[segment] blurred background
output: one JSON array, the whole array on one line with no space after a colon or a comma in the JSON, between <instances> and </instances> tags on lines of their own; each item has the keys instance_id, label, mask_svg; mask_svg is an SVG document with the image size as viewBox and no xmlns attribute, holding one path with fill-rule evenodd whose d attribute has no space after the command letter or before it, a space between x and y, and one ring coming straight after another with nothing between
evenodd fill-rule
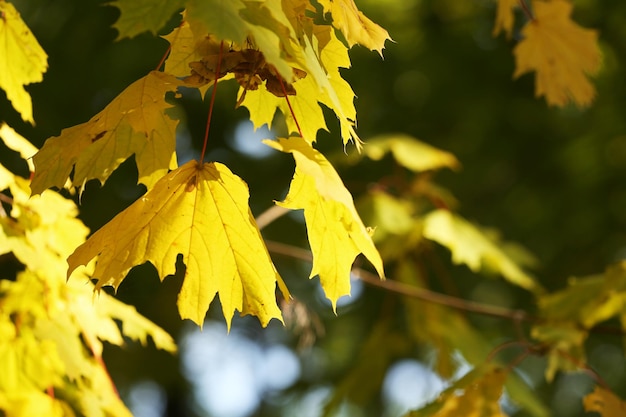
<instances>
[{"instance_id":1,"label":"blurred background","mask_svg":"<svg viewBox=\"0 0 626 417\"><path fill-rule=\"evenodd\" d=\"M456 155L464 167L460 172L442 171L436 181L451 191L459 201L459 212L470 220L499 230L505 238L527 247L539 261L536 274L548 290L563 288L568 278L602 272L607 264L626 257L626 120L625 116L626 2L575 0L574 20L586 27L598 29L605 62L595 82L599 95L591 109L549 108L543 99L534 99L534 76L527 75L513 81L515 39L492 38L496 2L489 0L356 0L365 14L388 30L395 42L387 42L383 60L374 52L356 46L351 52L353 68L342 72L357 94L358 134L366 141L380 134L403 132ZM123 348L108 347L104 358L121 394L136 417L221 417L280 416L317 417L339 383L354 370L363 348L384 317L393 320L398 297L354 280L352 296L341 300L336 317L315 279L307 280L310 264L275 254L273 260L300 303L286 308L289 327L273 322L264 330L254 318L236 318L228 335L217 302L212 305L203 330L179 319L175 306L184 266L161 284L152 265L135 267L116 294L173 335L181 348L178 357L130 343ZM25 125L3 96L0 100L0 118L38 146L64 128L87 121L132 82L154 69L167 49L167 41L147 34L118 42L112 25L120 14L116 8L97 0L14 0L15 5L49 56L49 68L42 83L27 87L33 98L36 126ZM252 211L256 216L284 197L293 172L293 158L270 150L259 142L274 133L251 128L245 108L235 109L237 84L221 83L210 131L208 159L225 163L250 186ZM447 384L432 371L432 348L401 349L384 369L363 370L361 385L376 394L338 406L334 415L396 417L433 399ZM90 181L82 197L80 218L94 231L143 193L132 158L116 171L104 186ZM580 398L590 391L593 381L583 374L561 375L549 386L541 379L545 360L533 357L523 362L525 380L557 417L583 415ZM500 281L485 281L461 267L452 266L447 250L437 252L441 264L459 285L457 291L463 297L532 311L534 307L525 293ZM198 95L186 94L174 111L181 120L178 141L179 164L200 155L208 107ZM625 386L624 355L617 336L601 336L588 344L589 362L615 390ZM301 214L296 213L280 219L263 231L265 238L308 248ZM347 168L340 172L356 199L371 186L370 182L390 175L388 163L369 163L366 178L362 170ZM467 315L493 346L514 337L510 322ZM329 156L343 151L335 116L327 113L330 133L320 132L317 147ZM11 160L2 162L26 176L27 166ZM504 409L512 415L529 415L505 400ZM457 376L468 370L461 358Z\"/></svg>"}]
</instances>

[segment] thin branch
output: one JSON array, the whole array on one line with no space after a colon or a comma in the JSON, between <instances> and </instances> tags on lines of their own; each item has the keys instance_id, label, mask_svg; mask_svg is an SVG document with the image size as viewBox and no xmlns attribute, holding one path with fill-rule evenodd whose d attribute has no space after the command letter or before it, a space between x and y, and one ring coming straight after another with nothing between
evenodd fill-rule
<instances>
[{"instance_id":1,"label":"thin branch","mask_svg":"<svg viewBox=\"0 0 626 417\"><path fill-rule=\"evenodd\" d=\"M294 111L292 107L283 81L281 75L280 77L280 73L277 77L281 86L286 101L289 109L293 118L298 131L298 132L303 139L305 139L304 137L298 121L295 115Z\"/></svg>"},{"instance_id":2,"label":"thin branch","mask_svg":"<svg viewBox=\"0 0 626 417\"><path fill-rule=\"evenodd\" d=\"M217 64L216 73L216 78L214 82L213 87L210 103L205 132L204 138L203 145L199 162L202 164L204 160L205 153L207 148L208 138L214 105L215 100L219 74L220 74L220 68L222 59L223 51L224 41L221 41L220 46Z\"/></svg>"},{"instance_id":3,"label":"thin branch","mask_svg":"<svg viewBox=\"0 0 626 417\"><path fill-rule=\"evenodd\" d=\"M171 45L169 45L167 49L161 59L155 70L158 71L160 70L168 56L171 51Z\"/></svg>"},{"instance_id":4,"label":"thin branch","mask_svg":"<svg viewBox=\"0 0 626 417\"><path fill-rule=\"evenodd\" d=\"M283 207L277 205L273 205L256 217L256 221L257 225L260 230L264 228L279 218L291 211Z\"/></svg>"},{"instance_id":5,"label":"thin branch","mask_svg":"<svg viewBox=\"0 0 626 417\"><path fill-rule=\"evenodd\" d=\"M479 303L417 287L391 280L382 280L376 275L366 270L359 268L353 268L352 273L362 281L367 284L384 289L391 292L428 302L446 306L454 309L502 319L510 320L518 324L523 322L538 323L546 320L540 317L532 315L521 309L514 310L496 306ZM312 253L308 250L274 241L266 241L266 246L270 252L309 262L313 260ZM586 330L590 332L624 336L626 333L623 329L612 326L596 326Z\"/></svg>"},{"instance_id":6,"label":"thin branch","mask_svg":"<svg viewBox=\"0 0 626 417\"><path fill-rule=\"evenodd\" d=\"M525 15L529 21L534 21L535 19L534 15L533 14L528 5L526 0L519 0L519 4Z\"/></svg>"}]
</instances>

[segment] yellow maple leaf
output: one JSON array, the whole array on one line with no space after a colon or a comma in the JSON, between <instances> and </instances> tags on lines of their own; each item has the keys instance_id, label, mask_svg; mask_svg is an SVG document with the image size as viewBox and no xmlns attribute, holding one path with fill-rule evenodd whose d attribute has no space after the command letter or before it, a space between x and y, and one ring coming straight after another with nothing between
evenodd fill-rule
<instances>
[{"instance_id":1,"label":"yellow maple leaf","mask_svg":"<svg viewBox=\"0 0 626 417\"><path fill-rule=\"evenodd\" d=\"M62 130L61 136L49 138L41 149L34 157L35 173L31 186L33 194L38 194L50 187L63 187L74 168L74 175L71 184L82 187L90 179L98 179L102 184L118 166L134 153L139 173L139 182L144 184L149 188L170 169L176 168L175 153L175 132L178 121L170 118L165 111L173 106L165 101L166 93L175 91L182 83L170 74L153 71L128 87L103 110L94 116L88 122Z\"/></svg>"},{"instance_id":2,"label":"yellow maple leaf","mask_svg":"<svg viewBox=\"0 0 626 417\"><path fill-rule=\"evenodd\" d=\"M391 39L387 31L372 21L359 10L353 0L318 0L323 7L325 13L330 12L333 19L333 26L341 31L345 37L350 47L356 44L362 45L372 50L378 51L381 56L385 41Z\"/></svg>"},{"instance_id":3,"label":"yellow maple leaf","mask_svg":"<svg viewBox=\"0 0 626 417\"><path fill-rule=\"evenodd\" d=\"M626 415L626 403L610 391L602 387L596 386L593 392L584 397L583 402L584 408L586 412L597 412L603 417L621 417Z\"/></svg>"},{"instance_id":4,"label":"yellow maple leaf","mask_svg":"<svg viewBox=\"0 0 626 417\"><path fill-rule=\"evenodd\" d=\"M535 93L536 97L545 96L549 105L564 106L570 101L581 107L590 105L596 94L595 89L587 77L596 74L601 64L601 55L597 40L598 36L596 31L582 28L570 19L573 5L567 0L553 0L549 2L533 1L535 18L527 23L522 30L523 39L514 50L516 61L515 79L530 71L536 71Z\"/></svg>"},{"instance_id":5,"label":"yellow maple leaf","mask_svg":"<svg viewBox=\"0 0 626 417\"><path fill-rule=\"evenodd\" d=\"M131 268L149 261L155 266L161 279L174 273L177 255L181 254L186 267L185 278L178 299L178 307L182 318L188 318L201 325L212 299L218 294L226 321L229 327L235 310L257 316L264 326L273 318L282 318L274 297L277 282L285 297L290 295L272 263L247 203L249 195L247 185L223 165L215 163L201 165L196 161L190 161L159 180L151 190L95 233L68 258L69 267L68 276L77 266L87 264L90 260L99 255L94 274L99 280L97 286L110 285L117 287Z\"/></svg>"},{"instance_id":6,"label":"yellow maple leaf","mask_svg":"<svg viewBox=\"0 0 626 417\"><path fill-rule=\"evenodd\" d=\"M277 141L263 141L268 145L280 151L292 154L296 162L296 168L289 192L284 201L277 204L290 209L303 209L308 232L308 236L313 256L313 265L310 277L319 275L322 287L335 308L338 297L350 294L350 270L356 256L361 253L373 264L380 276L384 277L382 260L355 208L351 194L345 187L339 176L327 159L302 138L293 137L288 139L281 138Z\"/></svg>"},{"instance_id":7,"label":"yellow maple leaf","mask_svg":"<svg viewBox=\"0 0 626 417\"><path fill-rule=\"evenodd\" d=\"M44 73L47 69L47 56L28 27L23 21L14 6L4 0L0 0L0 58L0 86L6 93L7 97L12 103L14 107L21 115L23 120L33 123L32 104L30 96L23 87L25 85L42 81Z\"/></svg>"},{"instance_id":8,"label":"yellow maple leaf","mask_svg":"<svg viewBox=\"0 0 626 417\"><path fill-rule=\"evenodd\" d=\"M497 0L497 4L496 19L493 31L493 37L498 36L503 30L506 34L507 38L511 37L514 24L514 10L519 4L519 0Z\"/></svg>"}]
</instances>

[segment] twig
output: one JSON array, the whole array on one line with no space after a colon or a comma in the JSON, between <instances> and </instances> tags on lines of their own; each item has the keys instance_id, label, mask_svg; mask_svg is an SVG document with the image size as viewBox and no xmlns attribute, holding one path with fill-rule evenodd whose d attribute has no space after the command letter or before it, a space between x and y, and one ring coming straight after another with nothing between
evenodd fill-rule
<instances>
[{"instance_id":1,"label":"twig","mask_svg":"<svg viewBox=\"0 0 626 417\"><path fill-rule=\"evenodd\" d=\"M519 0L519 2L520 6L528 20L533 21L535 20L535 18L526 1L527 0Z\"/></svg>"},{"instance_id":2,"label":"twig","mask_svg":"<svg viewBox=\"0 0 626 417\"><path fill-rule=\"evenodd\" d=\"M417 287L391 280L382 280L376 275L360 268L353 268L351 273L367 284L384 289L391 292L428 302L446 306L454 309L502 319L510 320L518 324L523 322L538 323L543 322L547 319L532 315L521 309L510 309L479 303ZM266 246L270 252L309 262L313 260L312 253L308 250L274 241L266 241ZM626 333L623 329L612 326L596 326L586 330L590 332L624 336Z\"/></svg>"},{"instance_id":3,"label":"twig","mask_svg":"<svg viewBox=\"0 0 626 417\"><path fill-rule=\"evenodd\" d=\"M256 221L257 225L260 230L267 226L279 218L287 214L290 210L283 207L277 205L273 205L256 217Z\"/></svg>"}]
</instances>

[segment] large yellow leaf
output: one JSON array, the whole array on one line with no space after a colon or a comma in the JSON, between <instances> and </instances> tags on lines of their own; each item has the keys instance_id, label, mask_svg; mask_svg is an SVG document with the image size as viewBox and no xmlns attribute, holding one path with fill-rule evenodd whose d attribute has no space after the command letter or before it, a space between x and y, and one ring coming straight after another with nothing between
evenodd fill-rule
<instances>
[{"instance_id":1,"label":"large yellow leaf","mask_svg":"<svg viewBox=\"0 0 626 417\"><path fill-rule=\"evenodd\" d=\"M277 204L290 209L303 209L308 232L308 236L313 256L313 264L311 276L319 275L321 283L326 295L335 307L339 297L350 294L350 270L356 256L361 253L373 264L380 276L384 277L382 260L372 241L369 231L363 224L355 208L351 194L345 187L338 174L324 156L303 139L298 137L264 142L270 146L280 151L292 154L296 162L296 168L289 192L284 201Z\"/></svg>"},{"instance_id":2,"label":"large yellow leaf","mask_svg":"<svg viewBox=\"0 0 626 417\"><path fill-rule=\"evenodd\" d=\"M175 91L182 83L171 75L153 71L128 87L103 110L86 123L64 129L60 136L48 139L40 151L34 156L35 172L31 187L34 195L50 187L63 187L74 167L73 185L83 187L87 181L94 178L103 183L120 164L134 153L139 173L139 182L145 184L149 188L171 168L176 167L175 154L175 132L178 121L171 118L166 111L172 107L165 99L166 93Z\"/></svg>"},{"instance_id":3,"label":"large yellow leaf","mask_svg":"<svg viewBox=\"0 0 626 417\"><path fill-rule=\"evenodd\" d=\"M44 73L47 69L47 56L28 27L23 21L14 6L4 0L0 0L0 86L6 93L7 97L25 121L33 122L31 98L24 88L25 85L42 81Z\"/></svg>"},{"instance_id":4,"label":"large yellow leaf","mask_svg":"<svg viewBox=\"0 0 626 417\"><path fill-rule=\"evenodd\" d=\"M385 41L391 39L387 31L372 21L359 10L353 0L318 0L323 7L325 12L330 12L333 20L333 25L343 33L350 47L356 44L362 45L372 50L378 51L381 56Z\"/></svg>"},{"instance_id":5,"label":"large yellow leaf","mask_svg":"<svg viewBox=\"0 0 626 417\"><path fill-rule=\"evenodd\" d=\"M584 397L583 402L584 408L586 412L595 412L599 413L601 417L621 417L626 415L626 403L609 390L598 386L596 386L593 392Z\"/></svg>"},{"instance_id":6,"label":"large yellow leaf","mask_svg":"<svg viewBox=\"0 0 626 417\"><path fill-rule=\"evenodd\" d=\"M196 161L191 161L160 179L151 190L95 233L68 258L70 274L77 266L87 264L90 260L99 255L94 275L99 281L97 286L110 285L117 287L131 268L149 261L155 266L161 278L174 273L177 255L181 254L186 267L185 279L178 299L178 307L182 318L189 318L202 325L207 310L214 297L218 294L226 321L229 326L235 310L257 316L264 326L273 318L282 319L275 298L276 281L287 297L287 291L272 263L247 203L249 195L246 184L223 165L215 163L201 165Z\"/></svg>"},{"instance_id":7,"label":"large yellow leaf","mask_svg":"<svg viewBox=\"0 0 626 417\"><path fill-rule=\"evenodd\" d=\"M587 75L593 75L599 70L601 63L601 55L597 40L598 36L596 31L582 28L570 19L573 5L568 0L553 0L548 2L538 1L533 2L535 19L527 23L522 30L523 39L516 47L514 51L516 62L515 78L532 71L536 71L535 93L537 97L544 95L549 105L564 106L571 101L581 107L588 106L595 97L595 89L588 79Z\"/></svg>"}]
</instances>

